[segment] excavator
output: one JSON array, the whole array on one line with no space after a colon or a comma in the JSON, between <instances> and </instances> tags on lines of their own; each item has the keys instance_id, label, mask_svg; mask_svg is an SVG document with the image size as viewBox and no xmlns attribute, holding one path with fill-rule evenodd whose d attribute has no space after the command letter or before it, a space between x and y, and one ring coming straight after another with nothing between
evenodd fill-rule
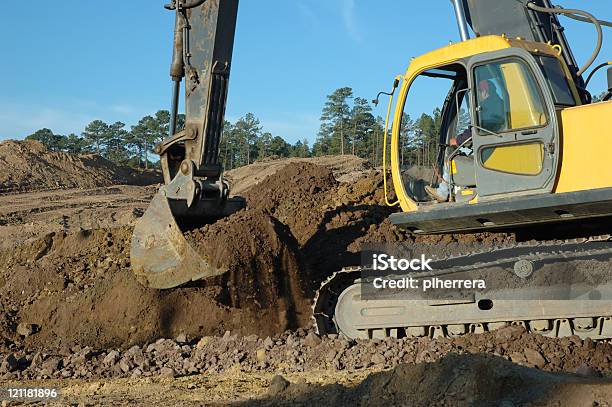
<instances>
[{"instance_id":1,"label":"excavator","mask_svg":"<svg viewBox=\"0 0 612 407\"><path fill-rule=\"evenodd\" d=\"M433 234L511 231L540 227L556 237L545 241L529 240L508 247L435 259L433 270L414 273L415 279L483 275L491 272L503 279L536 279L542 271L568 268L574 274L598 267L609 280L612 263L612 242L607 225L612 214L612 154L609 147L612 136L612 61L596 66L584 77L601 50L603 29L612 24L583 11L553 6L549 0L451 0L462 40L413 58L405 74L395 76L389 96L384 136L383 171L386 204L402 209L389 216L394 226L414 234ZM166 289L225 273L190 247L183 234L191 225L212 222L244 208L245 200L231 195L219 157L239 0L175 0L164 7L175 13L174 45L170 73L173 83L169 137L156 146L165 182L134 229L131 250L131 267L142 282L153 288ZM313 316L318 334L341 334L350 338L419 337L455 336L475 332L485 332L511 324L551 337L578 335L598 340L612 339L612 288L605 278L595 286L558 286L553 296L530 296L527 288L500 287L505 295L475 292L460 298L417 298L405 294L367 295L371 265L342 268L323 282L314 299ZM421 76L447 81L449 90L441 111L441 125L435 166L440 200L423 200L414 192L400 156L403 143L402 121L407 107L420 104L410 94L411 85ZM558 17L565 16L594 26L598 41L589 60L579 67ZM587 87L592 77L603 73L607 67L608 88L596 102ZM177 132L177 115L182 82L185 96L185 126ZM390 173L395 199L391 202L386 174ZM586 230L570 237L560 231Z\"/></svg>"}]
</instances>

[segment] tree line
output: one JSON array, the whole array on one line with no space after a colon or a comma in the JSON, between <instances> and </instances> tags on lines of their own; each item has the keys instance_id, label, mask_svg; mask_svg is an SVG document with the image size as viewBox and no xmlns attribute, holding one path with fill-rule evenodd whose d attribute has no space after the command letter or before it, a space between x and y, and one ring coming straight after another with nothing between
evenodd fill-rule
<instances>
[{"instance_id":1,"label":"tree line","mask_svg":"<svg viewBox=\"0 0 612 407\"><path fill-rule=\"evenodd\" d=\"M382 159L384 124L383 117L373 115L371 103L363 97L354 97L351 87L344 87L336 90L328 96L320 118L321 124L317 137L312 149L313 155L338 154L351 154L371 160L374 164L380 164ZM429 165L434 161L438 151L438 140L441 124L441 109L435 108L431 115L424 113L414 120L406 113L403 114L400 129L399 153L401 165Z\"/></svg>"},{"instance_id":2,"label":"tree line","mask_svg":"<svg viewBox=\"0 0 612 407\"><path fill-rule=\"evenodd\" d=\"M279 157L305 157L327 155L352 154L369 160L377 164L381 163L384 120L379 116L374 116L370 102L362 97L354 97L351 87L341 87L327 96L320 118L320 128L311 147L307 138L291 144L279 135L265 131L259 119L252 113L248 113L234 122L225 121L220 148L220 159L227 170L249 164L261 159ZM74 154L95 153L118 164L141 168L149 168L158 164L153 151L155 145L168 136L170 113L166 110L159 110L154 114L143 117L134 125L128 127L122 122L107 123L101 120L95 120L88 124L80 134L60 135L47 128L38 130L25 138L39 141L52 151L61 151ZM435 160L441 118L440 109L435 109L432 115L424 114L414 121L404 113L400 133L400 158L404 165L427 165ZM185 120L184 115L179 115L176 128L182 130Z\"/></svg>"},{"instance_id":3,"label":"tree line","mask_svg":"<svg viewBox=\"0 0 612 407\"><path fill-rule=\"evenodd\" d=\"M153 115L146 115L128 129L125 123L118 121L110 124L100 120L95 120L89 123L79 135L72 133L67 135L55 134L51 129L43 128L26 137L27 140L36 140L42 143L51 151L60 151L75 154L95 153L108 159L118 164L142 168L148 168L154 166L156 161L152 159L154 146L168 136L168 132L170 113L166 110L160 110ZM184 115L179 115L177 122L179 129L184 126Z\"/></svg>"}]
</instances>

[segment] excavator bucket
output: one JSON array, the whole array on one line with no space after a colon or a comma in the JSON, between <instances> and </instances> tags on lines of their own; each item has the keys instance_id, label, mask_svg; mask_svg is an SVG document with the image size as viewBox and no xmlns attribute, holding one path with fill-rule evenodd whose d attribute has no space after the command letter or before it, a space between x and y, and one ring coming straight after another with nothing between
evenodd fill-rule
<instances>
[{"instance_id":1,"label":"excavator bucket","mask_svg":"<svg viewBox=\"0 0 612 407\"><path fill-rule=\"evenodd\" d=\"M172 213L168 199L164 197L163 189L156 194L145 213L135 226L131 246L131 266L138 278L149 287L163 289L175 287L191 281L219 275L227 271L213 266L210 261L195 251L186 240Z\"/></svg>"}]
</instances>

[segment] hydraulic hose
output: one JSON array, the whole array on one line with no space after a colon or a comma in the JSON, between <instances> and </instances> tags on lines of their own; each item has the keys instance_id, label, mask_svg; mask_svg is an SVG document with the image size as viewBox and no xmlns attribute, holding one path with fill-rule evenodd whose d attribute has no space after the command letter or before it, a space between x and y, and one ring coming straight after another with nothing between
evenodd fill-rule
<instances>
[{"instance_id":1,"label":"hydraulic hose","mask_svg":"<svg viewBox=\"0 0 612 407\"><path fill-rule=\"evenodd\" d=\"M593 23L596 29L598 37L596 46L591 56L583 66L579 70L577 73L578 76L582 75L592 64L597 57L602 47L603 37L602 29L599 20L589 13L578 9L566 9L558 7L549 8L539 6L533 3L528 3L527 7L535 11L546 13L558 14L562 14L572 18L576 16L581 16L588 21Z\"/></svg>"},{"instance_id":2,"label":"hydraulic hose","mask_svg":"<svg viewBox=\"0 0 612 407\"><path fill-rule=\"evenodd\" d=\"M184 1L182 9L188 9L192 8L197 7L204 3L207 0L190 0L192 1L186 0L188 1Z\"/></svg>"},{"instance_id":3,"label":"hydraulic hose","mask_svg":"<svg viewBox=\"0 0 612 407\"><path fill-rule=\"evenodd\" d=\"M592 23L592 21L591 20L580 16L574 15L568 15L566 16L575 20L585 22ZM604 20L599 19L597 20L601 26L612 27L612 22ZM563 7L557 6L558 8L562 8Z\"/></svg>"},{"instance_id":4,"label":"hydraulic hose","mask_svg":"<svg viewBox=\"0 0 612 407\"><path fill-rule=\"evenodd\" d=\"M184 0L184 2L180 5L179 9L181 10L185 10L200 6L201 5L208 0ZM177 0L165 5L164 8L168 9L169 10L175 10L177 7Z\"/></svg>"},{"instance_id":5,"label":"hydraulic hose","mask_svg":"<svg viewBox=\"0 0 612 407\"><path fill-rule=\"evenodd\" d=\"M612 65L612 61L610 61L601 64L595 67L590 73L587 78L585 82L585 86L587 86L590 81L595 73L602 68L606 67L607 66Z\"/></svg>"}]
</instances>

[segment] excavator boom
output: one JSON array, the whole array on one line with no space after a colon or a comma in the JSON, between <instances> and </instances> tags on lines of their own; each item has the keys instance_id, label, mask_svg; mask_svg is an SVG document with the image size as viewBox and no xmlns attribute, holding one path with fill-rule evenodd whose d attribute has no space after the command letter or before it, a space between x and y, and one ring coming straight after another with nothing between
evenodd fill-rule
<instances>
[{"instance_id":1,"label":"excavator boom","mask_svg":"<svg viewBox=\"0 0 612 407\"><path fill-rule=\"evenodd\" d=\"M219 147L222 134L238 6L238 0L176 0L165 6L176 13L172 62L170 72L173 83L172 102L169 137L154 148L159 155L165 183L160 189L135 229L132 241L131 258L133 270L150 286L157 288L171 288L190 281L222 274L224 270L213 267L210 260L196 255L183 236L184 225L201 225L226 216L244 207L243 199L229 197L229 186L223 178L223 169L219 159ZM183 78L185 90L185 127L176 133L180 88Z\"/></svg>"}]
</instances>

